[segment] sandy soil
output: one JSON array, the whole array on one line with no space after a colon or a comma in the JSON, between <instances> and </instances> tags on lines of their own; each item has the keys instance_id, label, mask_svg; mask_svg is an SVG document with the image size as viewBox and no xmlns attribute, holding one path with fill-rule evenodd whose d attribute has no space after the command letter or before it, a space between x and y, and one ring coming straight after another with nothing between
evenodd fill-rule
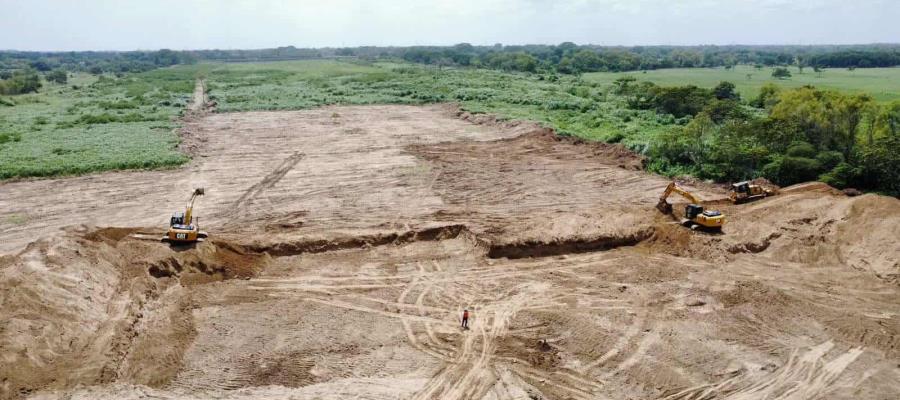
<instances>
[{"instance_id":1,"label":"sandy soil","mask_svg":"<svg viewBox=\"0 0 900 400\"><path fill-rule=\"evenodd\" d=\"M667 180L641 171L642 160L617 147L563 139L532 125L457 114L448 106L325 107L308 111L200 115L189 120L184 140L198 157L186 168L173 171L108 173L83 177L0 184L0 336L0 398L81 399L113 398L482 399L895 399L900 389L900 200L874 195L847 197L824 185L812 183L783 189L779 196L737 206L725 203L722 188L697 182L687 185L729 217L723 234L694 233L653 208ZM178 209L195 185L207 188L196 210L211 239L194 247L175 248L156 242L170 213ZM469 331L458 327L463 308L473 312Z\"/></svg>"}]
</instances>

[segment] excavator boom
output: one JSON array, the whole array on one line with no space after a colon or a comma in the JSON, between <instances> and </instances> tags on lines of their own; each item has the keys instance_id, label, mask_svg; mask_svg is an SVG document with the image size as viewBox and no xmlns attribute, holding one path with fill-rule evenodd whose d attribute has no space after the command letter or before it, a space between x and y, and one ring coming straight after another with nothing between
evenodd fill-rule
<instances>
[{"instance_id":1,"label":"excavator boom","mask_svg":"<svg viewBox=\"0 0 900 400\"><path fill-rule=\"evenodd\" d=\"M185 217L185 224L189 226L192 222L192 212L195 200L199 196L204 194L204 188L196 188L192 194L190 199L186 206Z\"/></svg>"}]
</instances>

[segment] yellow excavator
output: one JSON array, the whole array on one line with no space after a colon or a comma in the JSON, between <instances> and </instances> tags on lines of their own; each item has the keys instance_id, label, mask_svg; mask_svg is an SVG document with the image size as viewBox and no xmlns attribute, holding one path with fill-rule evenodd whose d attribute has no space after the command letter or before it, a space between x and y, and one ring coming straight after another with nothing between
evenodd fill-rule
<instances>
[{"instance_id":1,"label":"yellow excavator","mask_svg":"<svg viewBox=\"0 0 900 400\"><path fill-rule=\"evenodd\" d=\"M199 226L199 218L193 217L193 209L195 201L198 197L204 195L204 188L196 188L192 194L184 213L176 212L171 217L168 231L162 240L166 242L175 243L192 243L202 241L209 236L206 232L200 231Z\"/></svg>"},{"instance_id":2,"label":"yellow excavator","mask_svg":"<svg viewBox=\"0 0 900 400\"><path fill-rule=\"evenodd\" d=\"M734 203L737 204L760 198L771 196L778 194L777 190L767 188L760 185L754 184L749 181L745 181L741 182L735 183L731 186L730 200Z\"/></svg>"},{"instance_id":3,"label":"yellow excavator","mask_svg":"<svg viewBox=\"0 0 900 400\"><path fill-rule=\"evenodd\" d=\"M677 186L675 182L671 182L666 188L657 205L658 209L665 214L672 214L673 210L672 205L667 202L667 198L674 192L679 194L686 198L689 202L685 209L684 218L681 222L684 226L690 227L692 229L702 229L716 231L720 231L725 222L725 217L721 212L713 210L705 210L701 204L701 200L691 193Z\"/></svg>"}]
</instances>

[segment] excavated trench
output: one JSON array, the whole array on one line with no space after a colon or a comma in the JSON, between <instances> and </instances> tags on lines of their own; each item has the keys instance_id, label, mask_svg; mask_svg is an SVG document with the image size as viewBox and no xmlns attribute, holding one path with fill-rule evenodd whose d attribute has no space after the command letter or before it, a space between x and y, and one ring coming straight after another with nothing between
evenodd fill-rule
<instances>
[{"instance_id":1,"label":"excavated trench","mask_svg":"<svg viewBox=\"0 0 900 400\"><path fill-rule=\"evenodd\" d=\"M365 248L389 245L399 245L422 241L437 241L451 239L464 236L477 241L477 237L464 225L457 224L435 227L429 227L418 230L409 230L401 232L391 232L362 235L304 239L271 243L267 242L249 244L242 246L250 251L260 254L264 253L274 257L293 256L310 253L319 253L359 248Z\"/></svg>"},{"instance_id":2,"label":"excavated trench","mask_svg":"<svg viewBox=\"0 0 900 400\"><path fill-rule=\"evenodd\" d=\"M535 241L528 241L516 243L500 244L490 246L487 252L487 258L503 258L514 259L534 257L543 257L611 250L620 247L636 245L652 237L654 233L653 229L648 228L629 234L621 236L602 236L594 238L569 238L556 240L551 242Z\"/></svg>"},{"instance_id":3,"label":"excavated trench","mask_svg":"<svg viewBox=\"0 0 900 400\"><path fill-rule=\"evenodd\" d=\"M285 257L354 249L362 249L390 245L397 246L418 242L443 241L462 237L471 243L473 250L488 258L496 259L503 258L512 259L533 258L606 251L621 247L634 246L654 236L654 229L647 228L621 235L606 235L590 238L563 238L552 241L527 241L508 243L500 243L481 237L461 223L395 232L386 232L358 235L339 236L327 238L304 238L293 240L239 244L223 240L212 240L184 248L172 247L166 252L157 252L155 259L135 261L144 264L149 274L156 278L165 278L201 274L211 278L206 280L244 279L252 277L264 269L272 257Z\"/></svg>"}]
</instances>

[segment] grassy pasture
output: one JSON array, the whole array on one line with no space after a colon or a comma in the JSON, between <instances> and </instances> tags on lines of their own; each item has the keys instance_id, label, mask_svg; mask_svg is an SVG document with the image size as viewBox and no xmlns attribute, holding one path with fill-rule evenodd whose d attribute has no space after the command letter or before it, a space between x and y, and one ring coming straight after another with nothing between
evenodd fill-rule
<instances>
[{"instance_id":1,"label":"grassy pasture","mask_svg":"<svg viewBox=\"0 0 900 400\"><path fill-rule=\"evenodd\" d=\"M47 84L36 94L3 97L0 102L0 178L78 174L105 170L172 167L187 162L187 157L177 151L177 118L188 102L197 76L205 76L211 98L218 103L218 112L303 109L335 104L418 104L455 101L468 112L497 114L500 118L531 120L545 123L558 131L588 139L622 143L641 153L661 134L688 121L648 110L628 109L625 99L612 93L611 82L624 74L592 73L581 76L514 73L480 69L459 69L386 62L369 63L320 60L249 63L207 63L170 67L117 78L75 74L66 85ZM734 82L744 98L752 98L766 81L790 88L807 84L849 92L868 92L881 101L900 99L900 68L883 69L827 70L819 77L810 68L788 80L772 80L770 70L741 66L732 71L721 69L686 69L627 73L665 85L693 84L710 88L723 80Z\"/></svg>"},{"instance_id":2,"label":"grassy pasture","mask_svg":"<svg viewBox=\"0 0 900 400\"><path fill-rule=\"evenodd\" d=\"M108 76L99 78L86 74L74 74L65 85L46 82L38 93L4 97L6 105L0 105L0 137L6 140L0 140L0 178L80 174L107 170L168 167L184 163L189 159L177 151L176 118L186 105L192 91L196 72L172 69L153 71L117 79Z\"/></svg>"},{"instance_id":3,"label":"grassy pasture","mask_svg":"<svg viewBox=\"0 0 900 400\"><path fill-rule=\"evenodd\" d=\"M731 70L719 68L664 69L644 72L636 71L619 73L601 72L584 74L584 80L606 85L623 76L630 75L641 81L650 81L663 86L675 86L692 84L701 87L711 88L722 81L729 81L735 84L736 88L743 98L748 99L757 96L761 87L767 83L773 83L786 88L793 88L808 85L848 93L867 93L880 102L900 100L900 68L875 68L857 69L852 71L845 69L825 69L820 73L814 72L812 68L805 68L802 75L797 67L790 67L791 78L781 80L772 77L772 68L766 67L758 69L752 66L740 65Z\"/></svg>"}]
</instances>

